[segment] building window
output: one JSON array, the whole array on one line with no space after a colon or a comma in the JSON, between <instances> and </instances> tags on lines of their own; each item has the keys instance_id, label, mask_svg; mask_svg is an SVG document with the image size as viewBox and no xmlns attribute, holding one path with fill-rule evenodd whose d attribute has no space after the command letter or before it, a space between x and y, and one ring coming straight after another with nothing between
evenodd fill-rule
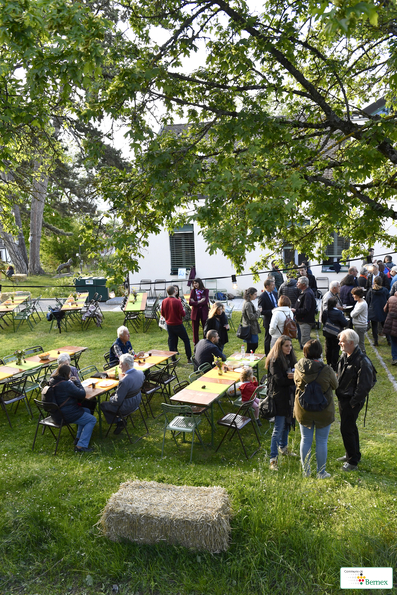
<instances>
[{"instance_id":1,"label":"building window","mask_svg":"<svg viewBox=\"0 0 397 595\"><path fill-rule=\"evenodd\" d=\"M322 272L334 272L333 264L340 261L342 253L342 251L348 249L350 246L350 240L341 236L336 232L334 232L334 239L333 243L329 245L326 249L326 254L327 258L323 261ZM341 267L341 271L348 271L348 264L342 264Z\"/></svg>"},{"instance_id":2,"label":"building window","mask_svg":"<svg viewBox=\"0 0 397 595\"><path fill-rule=\"evenodd\" d=\"M171 275L178 275L178 268L183 268L190 269L195 266L195 258L194 233L193 224L187 224L180 228L174 230L174 231L169 237L170 245L171 267Z\"/></svg>"}]
</instances>

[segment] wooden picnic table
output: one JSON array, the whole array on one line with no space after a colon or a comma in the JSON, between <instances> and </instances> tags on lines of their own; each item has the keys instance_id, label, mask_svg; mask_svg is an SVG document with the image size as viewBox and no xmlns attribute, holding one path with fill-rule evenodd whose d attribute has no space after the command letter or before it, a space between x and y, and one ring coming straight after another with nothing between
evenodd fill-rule
<instances>
[{"instance_id":1,"label":"wooden picnic table","mask_svg":"<svg viewBox=\"0 0 397 595\"><path fill-rule=\"evenodd\" d=\"M86 398L88 399L97 398L98 402L98 406L99 434L102 439L102 419L100 403L101 403L101 396L115 389L119 385L119 380L103 379L93 378L89 378L82 381L82 385L86 392Z\"/></svg>"},{"instance_id":2,"label":"wooden picnic table","mask_svg":"<svg viewBox=\"0 0 397 595\"><path fill-rule=\"evenodd\" d=\"M61 311L68 312L73 312L80 311L84 306L89 295L89 292L79 293L76 301L73 296L69 296L66 301L62 306Z\"/></svg>"},{"instance_id":3,"label":"wooden picnic table","mask_svg":"<svg viewBox=\"0 0 397 595\"><path fill-rule=\"evenodd\" d=\"M30 299L28 295L22 296L15 296L13 301L11 298L9 298L0 304L0 314L4 314L0 319L8 315L12 318L13 328L15 333L15 325L14 314L17 308L23 304L29 299ZM8 324L5 320L4 323Z\"/></svg>"},{"instance_id":4,"label":"wooden picnic table","mask_svg":"<svg viewBox=\"0 0 397 595\"><path fill-rule=\"evenodd\" d=\"M137 293L136 300L132 294L129 295L127 302L124 308L124 312L135 312L144 311L146 307L147 299L148 294L144 292L142 293Z\"/></svg>"},{"instance_id":5,"label":"wooden picnic table","mask_svg":"<svg viewBox=\"0 0 397 595\"><path fill-rule=\"evenodd\" d=\"M265 354L261 354L257 353L253 354L253 360L251 360L250 354L246 353L244 358L241 358L241 352L235 352L228 357L225 363L229 368L236 369L240 370L243 366L249 366L255 368L256 373L258 376L259 368L259 364L266 356Z\"/></svg>"},{"instance_id":6,"label":"wooden picnic table","mask_svg":"<svg viewBox=\"0 0 397 595\"><path fill-rule=\"evenodd\" d=\"M34 362L43 366L48 365L56 361L61 353L67 353L71 356L79 352L86 351L89 347L71 346L66 346L53 349L48 351L49 357L44 360L39 357L40 354L36 354L25 358L26 362Z\"/></svg>"},{"instance_id":7,"label":"wooden picnic table","mask_svg":"<svg viewBox=\"0 0 397 595\"><path fill-rule=\"evenodd\" d=\"M188 405L192 405L210 408L211 418L211 445L214 446L214 429L215 431L213 406L226 391L231 386L240 380L240 374L232 371L224 372L219 376L218 370L214 368L196 380L184 389L171 398L171 402L178 402Z\"/></svg>"}]
</instances>

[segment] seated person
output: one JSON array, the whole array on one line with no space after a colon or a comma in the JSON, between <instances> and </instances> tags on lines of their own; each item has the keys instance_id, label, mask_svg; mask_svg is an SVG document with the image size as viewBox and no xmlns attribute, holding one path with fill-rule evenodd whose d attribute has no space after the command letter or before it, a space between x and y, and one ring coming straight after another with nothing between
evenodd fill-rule
<instances>
[{"instance_id":1,"label":"seated person","mask_svg":"<svg viewBox=\"0 0 397 595\"><path fill-rule=\"evenodd\" d=\"M76 367L71 365L71 359L68 353L61 353L58 357L57 362L59 366L64 365L68 365L71 371L71 375L70 380L73 382L77 381L81 382L78 371ZM94 397L90 398L84 398L79 402L80 406L87 409L93 414L96 408L97 403L97 399Z\"/></svg>"},{"instance_id":2,"label":"seated person","mask_svg":"<svg viewBox=\"0 0 397 595\"><path fill-rule=\"evenodd\" d=\"M202 339L196 344L195 349L195 358L199 367L201 365L204 363L208 363L214 366L214 357L221 358L224 362L227 358L226 357L219 348L217 344L219 343L219 335L217 331L213 330L209 330L206 335L206 339Z\"/></svg>"},{"instance_id":3,"label":"seated person","mask_svg":"<svg viewBox=\"0 0 397 595\"><path fill-rule=\"evenodd\" d=\"M81 406L81 403L85 397L85 390L82 386L80 380L72 380L71 375L71 368L67 365L63 364L59 366L50 379L49 384L51 390L51 400L57 404L60 410L50 414L58 425L62 419L69 424L77 424L78 428L75 443L75 451L80 452L92 452L89 444L93 429L97 421L87 408Z\"/></svg>"},{"instance_id":4,"label":"seated person","mask_svg":"<svg viewBox=\"0 0 397 595\"><path fill-rule=\"evenodd\" d=\"M115 366L120 363L119 362L121 355L129 353L134 355L135 353L130 342L130 334L128 328L125 326L120 326L117 330L117 337L118 337L111 347L109 356L109 363ZM141 351L137 355L142 358L145 352Z\"/></svg>"},{"instance_id":5,"label":"seated person","mask_svg":"<svg viewBox=\"0 0 397 595\"><path fill-rule=\"evenodd\" d=\"M10 278L11 277L13 276L15 271L14 272L14 267L11 265L9 265L6 271L5 275Z\"/></svg>"},{"instance_id":6,"label":"seated person","mask_svg":"<svg viewBox=\"0 0 397 595\"><path fill-rule=\"evenodd\" d=\"M141 388L145 380L145 376L143 372L134 368L134 356L131 354L121 354L119 363L122 373L120 382L114 395L110 397L109 401L102 402L100 406L104 414L106 420L109 424L117 420L117 426L113 433L118 434L125 428L125 424L123 420L119 418L115 418L115 414L119 411L123 416L133 412L139 407L141 400Z\"/></svg>"}]
</instances>

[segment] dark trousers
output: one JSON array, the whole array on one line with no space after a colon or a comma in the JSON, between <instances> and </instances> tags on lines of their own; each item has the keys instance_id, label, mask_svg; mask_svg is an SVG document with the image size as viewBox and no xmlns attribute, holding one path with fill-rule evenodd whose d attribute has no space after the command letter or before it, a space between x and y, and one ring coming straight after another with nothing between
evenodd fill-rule
<instances>
[{"instance_id":1,"label":"dark trousers","mask_svg":"<svg viewBox=\"0 0 397 595\"><path fill-rule=\"evenodd\" d=\"M208 317L208 315L204 313L203 309L198 307L195 320L192 319L193 341L194 345L195 345L199 342L200 338L199 334L200 322L201 320L202 327L204 330L205 323Z\"/></svg>"},{"instance_id":2,"label":"dark trousers","mask_svg":"<svg viewBox=\"0 0 397 595\"><path fill-rule=\"evenodd\" d=\"M383 331L383 327L384 323L382 322L375 321L371 321L372 332L373 338L375 343L378 343L378 334L379 324L381 327ZM387 335L385 335L387 340L388 344L390 344L390 337Z\"/></svg>"},{"instance_id":3,"label":"dark trousers","mask_svg":"<svg viewBox=\"0 0 397 595\"><path fill-rule=\"evenodd\" d=\"M250 353L252 350L253 354L256 350L258 346L258 343L251 343L247 342L247 353Z\"/></svg>"},{"instance_id":4,"label":"dark trousers","mask_svg":"<svg viewBox=\"0 0 397 595\"><path fill-rule=\"evenodd\" d=\"M192 354L190 342L187 332L183 324L179 325L167 325L168 335L168 345L170 351L178 351L178 340L180 337L183 341L185 346L185 351L187 359L191 359Z\"/></svg>"},{"instance_id":5,"label":"dark trousers","mask_svg":"<svg viewBox=\"0 0 397 595\"><path fill-rule=\"evenodd\" d=\"M339 405L339 411L341 420L340 429L348 461L347 462L353 465L357 465L361 458L358 429L356 423L359 413L364 405L364 402L359 404L352 408L349 403L349 399L341 399L338 401Z\"/></svg>"},{"instance_id":6,"label":"dark trousers","mask_svg":"<svg viewBox=\"0 0 397 595\"><path fill-rule=\"evenodd\" d=\"M328 365L329 365L336 371L337 367L337 363L339 358L339 341L338 336L325 336L325 344L326 360Z\"/></svg>"},{"instance_id":7,"label":"dark trousers","mask_svg":"<svg viewBox=\"0 0 397 595\"><path fill-rule=\"evenodd\" d=\"M267 356L270 351L271 337L269 330L270 324L270 320L268 320L264 319L264 324L263 324L265 331L265 337L264 344L265 356L266 354Z\"/></svg>"}]
</instances>

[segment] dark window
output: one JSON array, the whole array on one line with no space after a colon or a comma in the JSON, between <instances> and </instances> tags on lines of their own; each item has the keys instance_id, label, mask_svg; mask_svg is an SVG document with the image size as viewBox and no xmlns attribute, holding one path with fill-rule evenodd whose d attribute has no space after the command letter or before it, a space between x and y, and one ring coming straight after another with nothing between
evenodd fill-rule
<instances>
[{"instance_id":1,"label":"dark window","mask_svg":"<svg viewBox=\"0 0 397 595\"><path fill-rule=\"evenodd\" d=\"M184 268L191 269L195 264L194 232L193 225L191 224L187 224L180 228L174 230L174 233L170 234L169 238L170 244L171 266L171 275L178 275L178 268Z\"/></svg>"},{"instance_id":2,"label":"dark window","mask_svg":"<svg viewBox=\"0 0 397 595\"><path fill-rule=\"evenodd\" d=\"M333 243L329 245L326 249L326 258L323 263L322 272L332 272L333 270L332 266L334 262L339 262L342 254L342 251L348 249L350 246L350 240L341 236L336 232L334 232L334 239ZM348 270L348 265L343 263L341 270L343 271Z\"/></svg>"}]
</instances>

